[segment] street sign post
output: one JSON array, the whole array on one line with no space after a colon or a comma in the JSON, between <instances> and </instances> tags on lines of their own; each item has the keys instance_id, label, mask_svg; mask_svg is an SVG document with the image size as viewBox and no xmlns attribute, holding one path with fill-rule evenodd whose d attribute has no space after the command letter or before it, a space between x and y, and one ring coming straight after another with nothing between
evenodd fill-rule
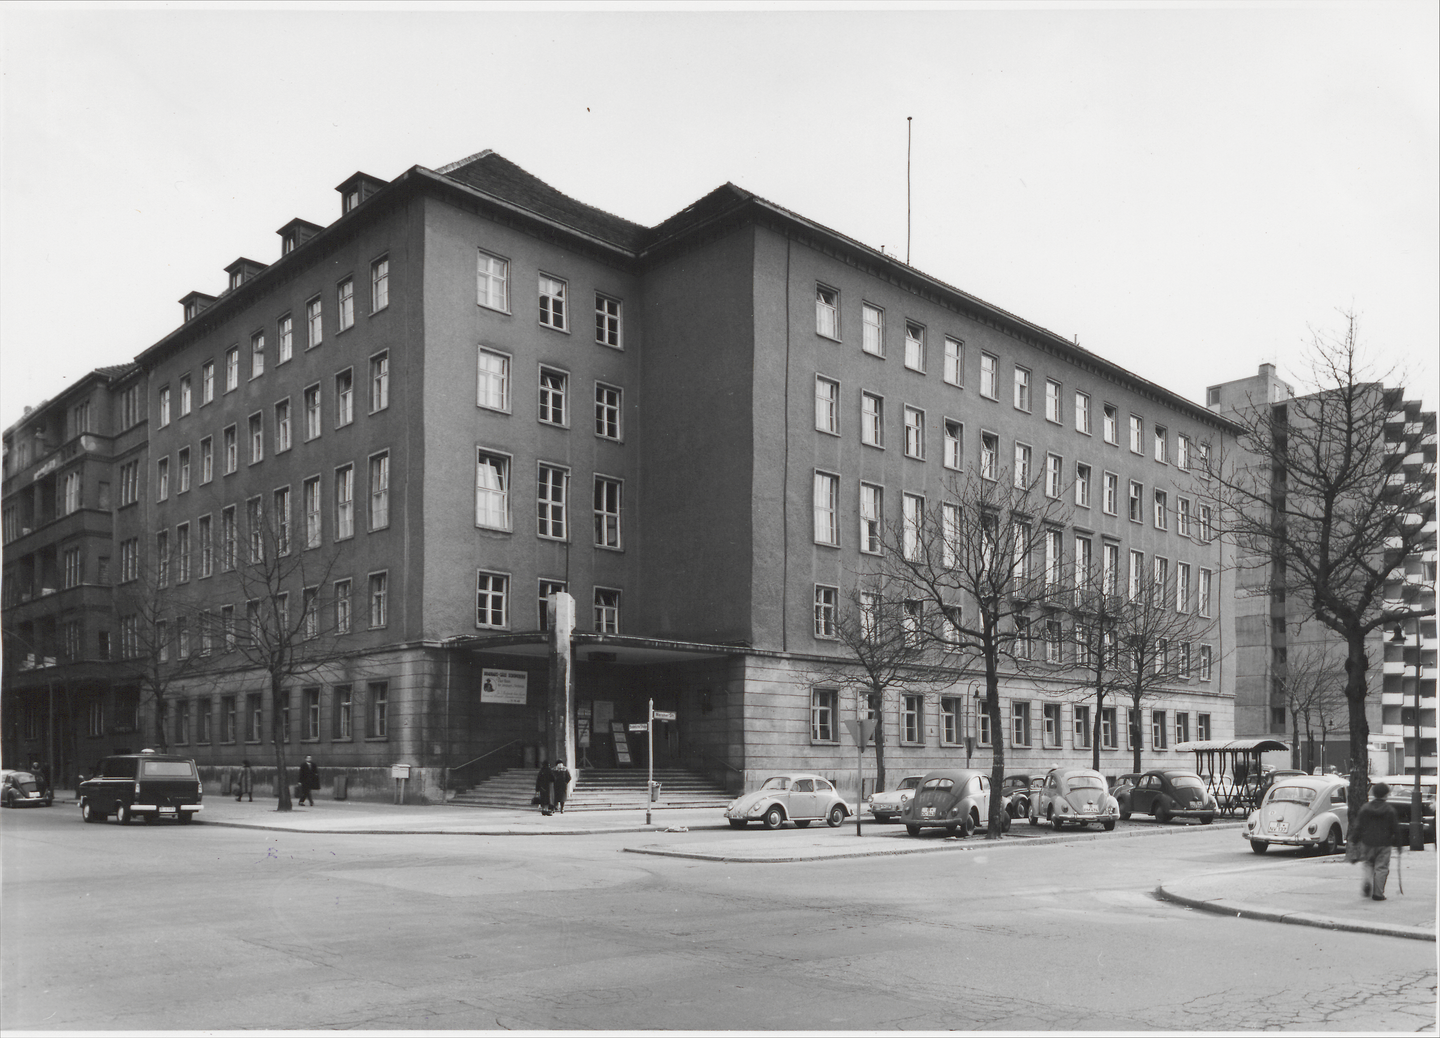
<instances>
[{"instance_id":1,"label":"street sign post","mask_svg":"<svg viewBox=\"0 0 1440 1038\"><path fill-rule=\"evenodd\" d=\"M844 724L857 746L857 796L855 817L857 837L861 835L861 814L863 799L863 749L867 742L873 738L876 725L874 720L859 718L859 697L857 697L857 719L844 719Z\"/></svg>"},{"instance_id":2,"label":"street sign post","mask_svg":"<svg viewBox=\"0 0 1440 1038\"><path fill-rule=\"evenodd\" d=\"M652 716L654 720L667 721L672 722L676 720L676 712L672 711L666 711L652 710Z\"/></svg>"}]
</instances>

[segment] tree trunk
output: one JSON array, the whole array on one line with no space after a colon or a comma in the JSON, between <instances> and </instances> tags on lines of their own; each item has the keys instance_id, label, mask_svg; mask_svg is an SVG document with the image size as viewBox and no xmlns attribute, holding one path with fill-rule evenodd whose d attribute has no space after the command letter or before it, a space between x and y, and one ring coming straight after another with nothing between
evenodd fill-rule
<instances>
[{"instance_id":1,"label":"tree trunk","mask_svg":"<svg viewBox=\"0 0 1440 1038\"><path fill-rule=\"evenodd\" d=\"M292 799L288 783L285 734L283 720L280 679L278 674L271 674L272 725L272 743L275 748L277 799L277 810L283 812L291 811L293 807Z\"/></svg>"},{"instance_id":2,"label":"tree trunk","mask_svg":"<svg viewBox=\"0 0 1440 1038\"><path fill-rule=\"evenodd\" d=\"M991 784L986 839L999 839L1002 835L1002 819L1004 812L1000 802L1000 794L1003 784L1005 766L1004 733L1000 714L996 649L992 646L987 646L986 657L986 711L990 719L992 755Z\"/></svg>"},{"instance_id":3,"label":"tree trunk","mask_svg":"<svg viewBox=\"0 0 1440 1038\"><path fill-rule=\"evenodd\" d=\"M1100 768L1101 740L1104 693L1097 681L1096 700L1096 711L1093 719L1092 734L1092 768L1098 772Z\"/></svg>"},{"instance_id":4,"label":"tree trunk","mask_svg":"<svg viewBox=\"0 0 1440 1038\"><path fill-rule=\"evenodd\" d=\"M1132 727L1127 719L1127 729L1131 734L1133 741L1133 771L1138 774L1142 772L1143 737L1143 720L1141 712L1141 701L1143 694L1138 685L1144 678L1137 678L1137 688L1132 694L1132 704L1135 717L1135 723Z\"/></svg>"},{"instance_id":5,"label":"tree trunk","mask_svg":"<svg viewBox=\"0 0 1440 1038\"><path fill-rule=\"evenodd\" d=\"M164 702L163 696L157 692L155 696L155 735L158 748L161 753L168 753L168 744L165 730L166 726L164 714L162 707Z\"/></svg>"},{"instance_id":6,"label":"tree trunk","mask_svg":"<svg viewBox=\"0 0 1440 1038\"><path fill-rule=\"evenodd\" d=\"M1365 713L1367 657L1364 648L1364 635L1353 631L1347 639L1346 680L1345 694L1347 700L1350 731L1350 781L1347 799L1351 819L1355 817L1366 801L1368 761L1368 724Z\"/></svg>"},{"instance_id":7,"label":"tree trunk","mask_svg":"<svg viewBox=\"0 0 1440 1038\"><path fill-rule=\"evenodd\" d=\"M874 742L876 766L876 784L873 791L879 792L885 789L885 766L883 728L883 695L871 695L868 699L874 710L876 721L874 733ZM857 795L857 803L863 802L863 788Z\"/></svg>"}]
</instances>

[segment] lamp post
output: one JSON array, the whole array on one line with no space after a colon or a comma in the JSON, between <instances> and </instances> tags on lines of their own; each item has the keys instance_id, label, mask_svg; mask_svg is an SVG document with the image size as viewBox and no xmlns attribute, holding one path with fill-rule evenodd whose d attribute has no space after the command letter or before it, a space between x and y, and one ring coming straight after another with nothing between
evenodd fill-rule
<instances>
[{"instance_id":1,"label":"lamp post","mask_svg":"<svg viewBox=\"0 0 1440 1038\"><path fill-rule=\"evenodd\" d=\"M1415 615L1416 656L1414 704L1414 783L1412 791L1409 830L1409 844L1412 851L1423 851L1423 821L1421 799L1421 716L1420 711L1422 656L1420 649L1420 617ZM1392 634L1392 640L1402 646L1402 677L1404 646L1407 640L1403 624L1397 624Z\"/></svg>"}]
</instances>

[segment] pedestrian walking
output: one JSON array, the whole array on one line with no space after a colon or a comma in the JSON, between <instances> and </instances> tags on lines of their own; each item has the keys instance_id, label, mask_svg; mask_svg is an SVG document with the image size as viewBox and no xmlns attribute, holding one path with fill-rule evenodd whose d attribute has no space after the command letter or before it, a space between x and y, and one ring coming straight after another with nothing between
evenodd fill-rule
<instances>
[{"instance_id":1,"label":"pedestrian walking","mask_svg":"<svg viewBox=\"0 0 1440 1038\"><path fill-rule=\"evenodd\" d=\"M568 795L571 779L571 775L563 759L557 761L552 770L553 780L554 796L556 807L559 813L564 813L565 805Z\"/></svg>"},{"instance_id":2,"label":"pedestrian walking","mask_svg":"<svg viewBox=\"0 0 1440 1038\"><path fill-rule=\"evenodd\" d=\"M253 774L250 763L247 759L242 761L242 766L236 782L236 801L240 802L244 796L248 795L249 801L253 803Z\"/></svg>"},{"instance_id":3,"label":"pedestrian walking","mask_svg":"<svg viewBox=\"0 0 1440 1038\"><path fill-rule=\"evenodd\" d=\"M1372 790L1373 799L1364 805L1358 812L1348 834L1347 861L1361 863L1363 869L1362 896L1377 901L1386 901L1384 890L1388 878L1392 846L1399 844L1399 829L1397 813L1387 801L1389 786L1384 783L1377 783Z\"/></svg>"},{"instance_id":4,"label":"pedestrian walking","mask_svg":"<svg viewBox=\"0 0 1440 1038\"><path fill-rule=\"evenodd\" d=\"M542 761L537 776L535 785L536 793L536 801L542 815L550 815L552 811L552 798L554 786L554 775L548 761Z\"/></svg>"},{"instance_id":5,"label":"pedestrian walking","mask_svg":"<svg viewBox=\"0 0 1440 1038\"><path fill-rule=\"evenodd\" d=\"M317 767L313 761L313 756L307 755L299 770L299 782L297 790L297 802L303 804L308 800L310 806L314 806L313 791L321 786Z\"/></svg>"},{"instance_id":6,"label":"pedestrian walking","mask_svg":"<svg viewBox=\"0 0 1440 1038\"><path fill-rule=\"evenodd\" d=\"M43 796L49 791L50 787L48 769L38 760L31 763L31 771L36 780L38 792Z\"/></svg>"}]
</instances>

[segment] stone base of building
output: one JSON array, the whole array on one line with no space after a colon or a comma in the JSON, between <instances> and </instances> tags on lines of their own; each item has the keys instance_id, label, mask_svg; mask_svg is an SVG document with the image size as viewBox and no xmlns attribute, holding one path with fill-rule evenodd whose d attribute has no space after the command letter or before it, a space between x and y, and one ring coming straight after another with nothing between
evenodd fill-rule
<instances>
[{"instance_id":1,"label":"stone base of building","mask_svg":"<svg viewBox=\"0 0 1440 1038\"><path fill-rule=\"evenodd\" d=\"M350 800L374 803L398 803L400 798L399 782L393 778L390 767L365 767L341 768L319 767L321 787L312 793L315 800ZM403 789L404 803L415 805L441 804L445 801L442 788L443 769L412 767ZM241 768L233 766L202 766L198 767L206 796L235 796ZM251 766L254 798L273 799L277 797L276 770L273 766ZM297 792L297 765L288 767L292 800Z\"/></svg>"}]
</instances>

